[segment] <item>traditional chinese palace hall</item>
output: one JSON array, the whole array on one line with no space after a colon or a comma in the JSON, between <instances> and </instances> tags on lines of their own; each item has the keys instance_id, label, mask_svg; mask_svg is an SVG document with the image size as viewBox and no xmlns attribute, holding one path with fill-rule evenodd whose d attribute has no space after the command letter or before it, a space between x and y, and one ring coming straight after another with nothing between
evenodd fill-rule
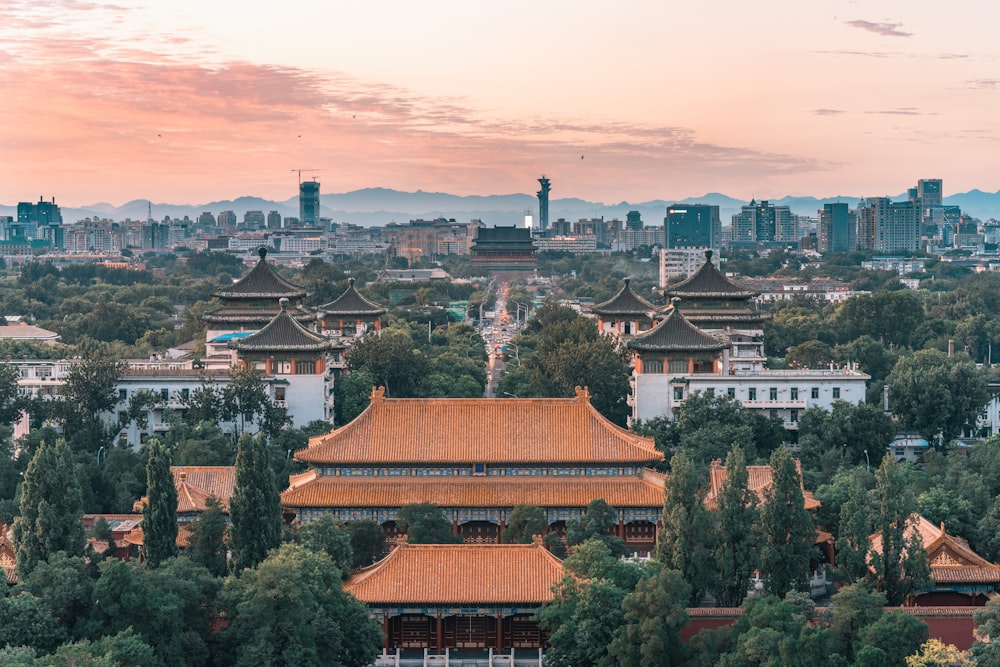
<instances>
[{"instance_id":1,"label":"traditional chinese palace hall","mask_svg":"<svg viewBox=\"0 0 1000 667\"><path fill-rule=\"evenodd\" d=\"M382 388L374 390L369 407L352 422L327 434L310 439L309 446L294 455L311 466L311 471L292 477L289 488L282 494L282 505L296 520L307 521L328 515L339 521L368 519L381 524L389 537L394 537L397 511L405 505L428 502L438 505L451 522L453 533L474 544L501 544L509 515L517 504L530 504L543 508L551 530L562 531L568 521L580 519L591 500L602 499L617 512L616 532L634 552L647 553L653 549L663 501L663 476L648 467L663 458L650 439L614 425L597 412L586 389L578 389L575 398L495 399L387 399Z\"/></svg>"}]
</instances>

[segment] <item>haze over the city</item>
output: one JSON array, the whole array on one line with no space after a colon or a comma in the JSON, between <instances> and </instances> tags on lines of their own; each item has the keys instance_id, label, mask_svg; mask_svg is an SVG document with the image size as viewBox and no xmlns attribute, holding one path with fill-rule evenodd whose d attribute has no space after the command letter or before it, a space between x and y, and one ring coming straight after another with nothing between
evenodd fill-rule
<instances>
[{"instance_id":1,"label":"haze over the city","mask_svg":"<svg viewBox=\"0 0 1000 667\"><path fill-rule=\"evenodd\" d=\"M174 0L36 2L8 0L0 5L0 204L53 197L66 206L137 199L193 203L250 194L282 201L297 194L298 176L321 180L324 194L373 187L475 194L533 193L542 173L554 179L553 196L611 202L692 197L716 190L740 198L898 194L922 177L943 178L949 194L977 188L994 191L1000 171L1000 45L994 34L1000 15L997 3L880 2L632 3L529 2L231 3Z\"/></svg>"}]
</instances>

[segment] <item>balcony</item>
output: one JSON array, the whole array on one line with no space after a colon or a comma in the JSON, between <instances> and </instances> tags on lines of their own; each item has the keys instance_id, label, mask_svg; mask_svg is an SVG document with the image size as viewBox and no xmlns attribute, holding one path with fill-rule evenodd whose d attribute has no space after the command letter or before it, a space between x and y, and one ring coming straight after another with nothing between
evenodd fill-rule
<instances>
[{"instance_id":1,"label":"balcony","mask_svg":"<svg viewBox=\"0 0 1000 667\"><path fill-rule=\"evenodd\" d=\"M805 399L751 400L743 399L740 402L744 408L761 409L799 409L803 410L807 407Z\"/></svg>"}]
</instances>

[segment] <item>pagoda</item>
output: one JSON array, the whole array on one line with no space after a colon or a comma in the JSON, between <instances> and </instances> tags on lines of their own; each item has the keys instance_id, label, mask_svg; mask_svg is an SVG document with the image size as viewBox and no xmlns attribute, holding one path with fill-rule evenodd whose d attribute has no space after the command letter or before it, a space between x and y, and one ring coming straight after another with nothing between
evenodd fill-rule
<instances>
[{"instance_id":1,"label":"pagoda","mask_svg":"<svg viewBox=\"0 0 1000 667\"><path fill-rule=\"evenodd\" d=\"M237 353L240 364L258 369L271 380L274 400L279 406L288 408L293 425L300 426L317 419L332 421L334 401L333 394L333 375L327 372L327 355L333 346L332 340L301 325L287 310L288 298L281 298L280 311L261 329L244 337L230 340L228 344Z\"/></svg>"},{"instance_id":2,"label":"pagoda","mask_svg":"<svg viewBox=\"0 0 1000 667\"><path fill-rule=\"evenodd\" d=\"M723 334L732 344L732 362L735 370L762 370L766 361L763 349L763 323L770 319L770 315L759 310L751 301L759 292L741 287L724 276L712 262L712 250L705 250L706 260L696 273L679 284L665 289L663 293L669 300L680 299L680 307L688 321L707 333Z\"/></svg>"},{"instance_id":3,"label":"pagoda","mask_svg":"<svg viewBox=\"0 0 1000 667\"><path fill-rule=\"evenodd\" d=\"M359 338L370 330L379 332L381 324L381 316L386 313L386 309L361 295L355 287L355 279L350 277L348 287L338 298L331 302L320 306L316 309L321 331L340 337Z\"/></svg>"},{"instance_id":4,"label":"pagoda","mask_svg":"<svg viewBox=\"0 0 1000 667\"><path fill-rule=\"evenodd\" d=\"M592 307L590 311L598 316L598 329L601 333L618 336L623 339L628 339L652 328L656 321L656 314L659 309L635 293L630 286L630 279L626 278L622 287L615 296L608 300Z\"/></svg>"},{"instance_id":5,"label":"pagoda","mask_svg":"<svg viewBox=\"0 0 1000 667\"><path fill-rule=\"evenodd\" d=\"M290 312L298 321L313 321L316 315L300 303L306 295L305 290L280 276L266 260L267 248L261 247L258 251L259 260L250 272L232 285L215 291L212 295L222 302L220 306L201 315L200 319L208 324L206 340L211 343L221 336L258 330L271 321L280 309L279 301L287 298L293 305Z\"/></svg>"},{"instance_id":6,"label":"pagoda","mask_svg":"<svg viewBox=\"0 0 1000 667\"><path fill-rule=\"evenodd\" d=\"M568 521L580 519L591 501L603 498L617 513L616 533L634 552L651 552L663 503L663 476L648 467L664 458L650 439L613 425L592 407L587 389L578 389L576 398L496 399L386 399L383 389L375 389L368 408L347 425L311 439L308 447L295 453L295 459L310 464L311 470L290 480L290 487L282 495L282 506L302 522L328 515L339 521L371 520L380 524L390 538L396 537L396 514L402 506L427 502L438 504L452 524L452 531L467 543L502 543L506 523L516 504L531 504L543 508L551 530L562 531Z\"/></svg>"}]
</instances>

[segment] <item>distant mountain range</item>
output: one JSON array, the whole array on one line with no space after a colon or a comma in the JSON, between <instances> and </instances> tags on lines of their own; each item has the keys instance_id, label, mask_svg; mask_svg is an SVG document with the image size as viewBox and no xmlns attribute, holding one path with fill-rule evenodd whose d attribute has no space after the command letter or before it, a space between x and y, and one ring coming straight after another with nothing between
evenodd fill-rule
<instances>
[{"instance_id":1,"label":"distant mountain range","mask_svg":"<svg viewBox=\"0 0 1000 667\"><path fill-rule=\"evenodd\" d=\"M527 211L537 216L537 197L524 194L465 196L420 191L406 192L382 188L368 188L345 193L321 195L322 215L337 221L369 226L420 219L449 218L462 222L480 218L486 225L522 225ZM723 224L728 224L732 215L749 202L718 193L709 193L701 197L692 197L680 200L658 200L636 203L605 204L574 198L554 199L549 203L550 221L562 218L574 221L583 218L624 219L629 211L639 211L646 225L661 225L667 206L674 204L718 204ZM193 205L152 203L153 219L190 217L194 219L204 211L216 214L225 210L233 210L240 221L248 210L278 211L284 216L298 217L298 197L278 202L245 195L236 199ZM108 218L119 221L146 219L149 208L147 200L133 200L119 207L103 202L80 208L62 207L64 222L74 222L89 217ZM966 213L982 220L1000 217L1000 191L989 193L975 189L943 198L946 205L958 205ZM825 203L847 202L854 208L860 196L841 196L824 198L787 196L769 201L776 205L788 205L795 214L814 216ZM0 206L0 216L16 216L16 204ZM897 200L906 198L903 194L892 198Z\"/></svg>"}]
</instances>

